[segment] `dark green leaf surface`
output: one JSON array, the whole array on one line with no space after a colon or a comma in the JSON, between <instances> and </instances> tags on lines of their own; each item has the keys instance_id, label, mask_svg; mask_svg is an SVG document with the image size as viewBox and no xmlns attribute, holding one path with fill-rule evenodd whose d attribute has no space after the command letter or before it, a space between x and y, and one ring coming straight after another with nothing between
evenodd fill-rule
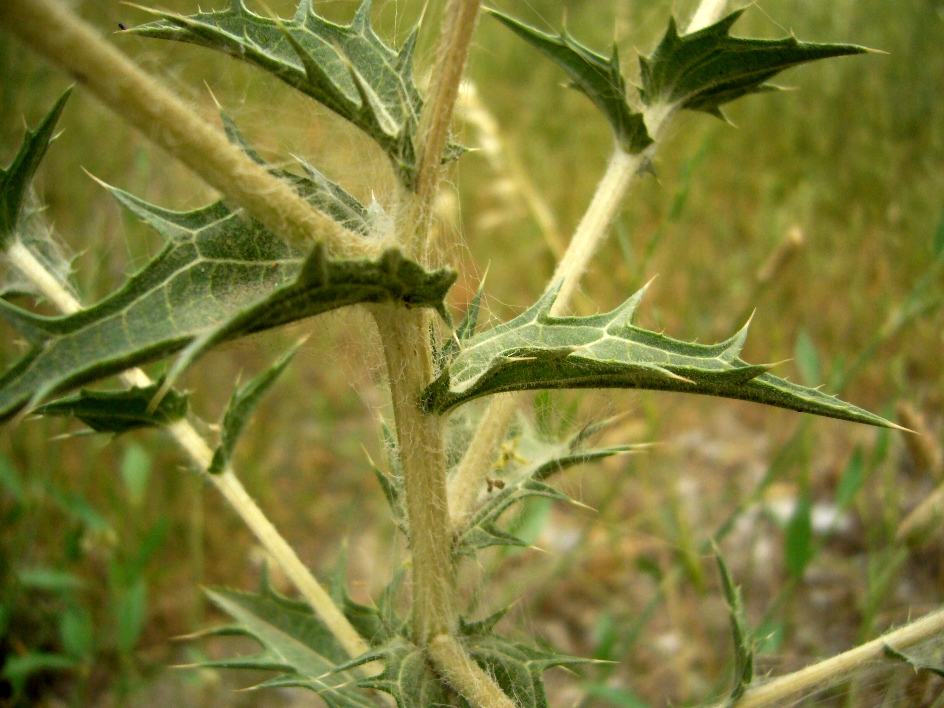
<instances>
[{"instance_id":1,"label":"dark green leaf surface","mask_svg":"<svg viewBox=\"0 0 944 708\"><path fill-rule=\"evenodd\" d=\"M65 255L66 249L55 240L40 208L31 192L31 181L53 137L58 119L71 92L71 87L60 98L34 130L27 130L17 154L6 169L0 169L0 251L6 251L16 239L27 249L63 289L74 295L74 289L70 281L71 261ZM0 297L12 294L28 294L41 299L43 295L35 285L14 268L8 268L0 279Z\"/></svg>"},{"instance_id":2,"label":"dark green leaf surface","mask_svg":"<svg viewBox=\"0 0 944 708\"><path fill-rule=\"evenodd\" d=\"M208 635L244 635L255 639L264 649L260 653L200 664L212 668L227 668L254 669L280 672L279 676L259 684L257 688L302 687L317 691L331 708L371 708L379 705L367 695L348 683L351 677L334 669L348 657L331 633L306 603L287 599L274 593L265 579L260 592L255 594L226 589L207 589L207 595L218 608L233 618L235 624L212 630Z\"/></svg>"},{"instance_id":3,"label":"dark green leaf surface","mask_svg":"<svg viewBox=\"0 0 944 708\"><path fill-rule=\"evenodd\" d=\"M371 647L383 645L395 637L401 637L406 630L406 622L397 615L397 600L404 576L404 568L398 570L391 582L387 585L373 604L368 606L356 602L348 595L346 587L346 546L344 546L329 589L332 600L342 611L352 625Z\"/></svg>"},{"instance_id":4,"label":"dark green leaf surface","mask_svg":"<svg viewBox=\"0 0 944 708\"><path fill-rule=\"evenodd\" d=\"M474 624L460 621L459 641L477 664L493 677L507 696L513 697L518 708L549 708L541 676L545 670L555 666L574 666L590 662L584 659L540 651L524 644L515 643L494 634L492 629L505 613L500 612ZM384 670L376 676L356 681L359 686L387 692L395 697L398 708L430 708L434 706L454 706L458 708L469 708L469 704L462 697L451 693L428 666L422 650L403 637L396 637L384 645L341 667L339 671L379 660L384 662Z\"/></svg>"},{"instance_id":5,"label":"dark green leaf surface","mask_svg":"<svg viewBox=\"0 0 944 708\"><path fill-rule=\"evenodd\" d=\"M301 345L300 341L274 364L251 380L250 382L234 391L221 423L221 442L215 451L210 465L207 471L211 474L218 474L224 471L230 460L237 441L260 401L268 390L289 364Z\"/></svg>"},{"instance_id":6,"label":"dark green leaf surface","mask_svg":"<svg viewBox=\"0 0 944 708\"><path fill-rule=\"evenodd\" d=\"M767 365L749 365L738 357L748 331L746 327L729 340L716 345L689 344L632 325L631 320L644 292L644 288L612 312L588 317L553 317L549 314L560 285L548 291L534 306L513 320L466 340L461 350L425 392L425 406L430 412L442 413L477 397L501 392L561 388L626 388L675 391L741 399L824 416L887 427L895 426L880 417L814 389L805 388L769 374Z\"/></svg>"},{"instance_id":7,"label":"dark green leaf surface","mask_svg":"<svg viewBox=\"0 0 944 708\"><path fill-rule=\"evenodd\" d=\"M369 462L381 487L390 508L392 519L399 530L409 539L409 528L406 504L404 483L400 461L398 444L392 431L386 423L382 421L381 426L384 442L384 449L387 471L381 470L368 455Z\"/></svg>"},{"instance_id":8,"label":"dark green leaf surface","mask_svg":"<svg viewBox=\"0 0 944 708\"><path fill-rule=\"evenodd\" d=\"M729 697L729 704L733 706L753 680L754 674L754 640L753 633L746 619L740 587L735 586L726 565L716 547L715 553L722 581L722 586L728 606L733 638L735 658L733 685Z\"/></svg>"},{"instance_id":9,"label":"dark green leaf surface","mask_svg":"<svg viewBox=\"0 0 944 708\"><path fill-rule=\"evenodd\" d=\"M519 423L520 434L512 440L513 450L505 467L492 472L502 486L493 484L491 490L483 486L483 496L465 528L458 535L455 548L456 554L473 555L477 550L498 545L527 546L524 541L498 528L496 523L501 515L512 505L530 497L543 497L559 501L574 502L571 498L545 483L550 476L573 466L636 450L641 446L628 445L599 448L587 448L582 445L588 436L585 430L560 443L543 440L523 418Z\"/></svg>"},{"instance_id":10,"label":"dark green leaf surface","mask_svg":"<svg viewBox=\"0 0 944 708\"><path fill-rule=\"evenodd\" d=\"M649 57L640 57L641 79L641 96L647 107L659 103L720 115L720 106L745 95L776 89L766 82L784 70L804 63L826 58L864 53L870 50L859 46L843 44L820 44L800 42L793 36L777 40L746 39L729 36L730 29L745 10L737 10L715 24L692 34L680 36L673 17L664 37Z\"/></svg>"},{"instance_id":11,"label":"dark green leaf surface","mask_svg":"<svg viewBox=\"0 0 944 708\"><path fill-rule=\"evenodd\" d=\"M27 130L20 148L10 165L5 169L0 169L0 250L5 250L9 245L8 240L16 227L34 176L54 135L56 125L71 91L70 87L61 96L35 130Z\"/></svg>"},{"instance_id":12,"label":"dark green leaf surface","mask_svg":"<svg viewBox=\"0 0 944 708\"><path fill-rule=\"evenodd\" d=\"M82 390L77 394L39 406L34 412L39 415L77 417L96 432L107 432L117 434L140 428L166 425L181 419L187 414L189 394L172 390L168 391L153 410L148 409L163 382L158 381L149 386L110 391Z\"/></svg>"},{"instance_id":13,"label":"dark green leaf surface","mask_svg":"<svg viewBox=\"0 0 944 708\"><path fill-rule=\"evenodd\" d=\"M391 249L376 260L345 260L330 258L319 244L305 256L258 225L231 211L221 202L190 212L173 212L146 203L116 189L110 190L120 202L163 234L167 242L163 250L120 289L90 308L72 315L52 318L38 316L0 300L0 311L34 346L0 377L0 422L31 402L185 349L168 375L168 386L187 364L219 342L275 327L348 305L369 302L397 301L409 306L430 306L445 315L443 299L456 276L449 268L430 272Z\"/></svg>"},{"instance_id":14,"label":"dark green leaf surface","mask_svg":"<svg viewBox=\"0 0 944 708\"><path fill-rule=\"evenodd\" d=\"M415 29L399 52L387 46L375 33L370 22L371 0L364 0L351 25L339 25L321 18L314 12L311 0L302 0L293 19L274 20L249 12L241 0L233 0L226 10L183 16L167 12L158 12L162 19L133 28L130 32L145 36L193 43L226 53L264 69L327 107L363 130L386 151L404 184L411 188L417 164L414 140L423 101L413 81L413 57L417 34ZM461 148L451 144L446 151L447 159L461 155Z\"/></svg>"},{"instance_id":15,"label":"dark green leaf surface","mask_svg":"<svg viewBox=\"0 0 944 708\"><path fill-rule=\"evenodd\" d=\"M556 36L543 33L500 12L489 9L490 13L513 31L547 56L566 72L573 82L573 87L585 94L608 119L622 148L629 153L640 153L653 142L648 133L641 113L633 110L627 100L625 80L621 73L617 49L615 45L610 59L593 51L578 42L565 31Z\"/></svg>"}]
</instances>

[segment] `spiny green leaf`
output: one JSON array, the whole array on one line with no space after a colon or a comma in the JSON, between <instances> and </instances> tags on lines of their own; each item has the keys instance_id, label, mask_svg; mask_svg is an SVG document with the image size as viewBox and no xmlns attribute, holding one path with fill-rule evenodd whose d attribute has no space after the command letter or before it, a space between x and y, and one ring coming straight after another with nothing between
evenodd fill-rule
<instances>
[{"instance_id":1,"label":"spiny green leaf","mask_svg":"<svg viewBox=\"0 0 944 708\"><path fill-rule=\"evenodd\" d=\"M466 314L455 331L453 336L444 343L441 349L435 350L435 364L441 369L461 348L463 343L475 333L485 284L484 277L469 304ZM435 337L431 336L431 340L435 348Z\"/></svg>"},{"instance_id":2,"label":"spiny green leaf","mask_svg":"<svg viewBox=\"0 0 944 708\"><path fill-rule=\"evenodd\" d=\"M470 338L433 384L423 393L426 410L441 413L477 397L500 392L557 388L627 388L678 391L747 400L809 413L887 427L895 426L882 418L819 391L796 385L767 373L768 365L750 365L738 358L747 333L747 326L729 340L711 346L681 342L630 324L645 288L610 313L586 317L554 317L549 314L560 287L559 283L529 309L511 321Z\"/></svg>"},{"instance_id":3,"label":"spiny green leaf","mask_svg":"<svg viewBox=\"0 0 944 708\"><path fill-rule=\"evenodd\" d=\"M398 708L426 708L433 705L454 706L461 708L471 708L467 702L450 691L428 665L424 650L402 636L398 636L366 654L338 667L338 671L348 670L375 661L382 661L385 667L380 674L364 679L357 679L355 684L363 688L382 691L393 696Z\"/></svg>"},{"instance_id":4,"label":"spiny green leaf","mask_svg":"<svg viewBox=\"0 0 944 708\"><path fill-rule=\"evenodd\" d=\"M238 146L254 161L268 168L270 172L292 185L296 191L314 207L351 231L365 237L376 237L389 227L383 222L389 220L379 206L366 207L339 185L335 183L305 161L298 159L299 164L307 175L302 176L288 170L273 167L267 164L251 146L238 129L231 117L221 110L221 117L225 131L231 142Z\"/></svg>"},{"instance_id":5,"label":"spiny green leaf","mask_svg":"<svg viewBox=\"0 0 944 708\"><path fill-rule=\"evenodd\" d=\"M483 485L481 498L466 527L459 533L455 547L456 554L473 555L477 550L496 545L527 546L524 541L498 528L496 523L501 515L512 505L530 497L542 497L560 501L573 502L570 497L543 482L552 475L573 466L627 452L638 450L640 446L629 445L587 449L582 446L587 437L583 430L562 442L550 442L542 439L523 418L519 423L520 434L512 441L513 448L503 453L500 467L492 473L499 479L489 479L487 487Z\"/></svg>"},{"instance_id":6,"label":"spiny green leaf","mask_svg":"<svg viewBox=\"0 0 944 708\"><path fill-rule=\"evenodd\" d=\"M409 539L408 520L405 503L405 491L402 476L397 469L392 468L389 473L382 470L370 461L371 466L383 491L389 505L394 523L405 536Z\"/></svg>"},{"instance_id":7,"label":"spiny green leaf","mask_svg":"<svg viewBox=\"0 0 944 708\"><path fill-rule=\"evenodd\" d=\"M352 625L371 647L383 645L395 637L403 636L407 629L407 622L397 615L397 600L405 573L404 568L398 569L390 583L386 586L375 603L371 605L358 604L348 595L346 587L346 545L336 566L329 589L333 601L342 611Z\"/></svg>"},{"instance_id":8,"label":"spiny green leaf","mask_svg":"<svg viewBox=\"0 0 944 708\"><path fill-rule=\"evenodd\" d=\"M264 69L314 99L363 130L385 150L404 185L412 187L417 164L415 137L423 101L413 81L413 56L418 32L414 30L398 52L390 48L375 33L370 22L371 0L364 0L351 24L339 25L323 19L314 12L311 0L302 0L293 19L269 19L250 12L240 0L234 0L226 10L183 16L167 12L156 12L163 19L133 28L130 32L145 36L193 43L226 53ZM447 147L445 159L454 159L463 150L452 143Z\"/></svg>"},{"instance_id":9,"label":"spiny green leaf","mask_svg":"<svg viewBox=\"0 0 944 708\"><path fill-rule=\"evenodd\" d=\"M820 44L800 42L793 36L776 40L768 40L731 37L728 32L745 10L737 10L713 25L694 33L680 36L673 17L664 36L650 57L639 57L642 85L640 92L643 102L648 106L660 103L720 116L720 106L748 94L768 91L777 89L766 82L784 70L800 64L826 58L864 53L870 50L860 46L841 44Z\"/></svg>"},{"instance_id":10,"label":"spiny green leaf","mask_svg":"<svg viewBox=\"0 0 944 708\"><path fill-rule=\"evenodd\" d=\"M301 340L270 367L255 377L250 382L234 391L221 423L221 441L214 454L207 472L211 474L218 474L224 471L230 460L237 441L260 401L268 390L289 364L301 345Z\"/></svg>"},{"instance_id":11,"label":"spiny green leaf","mask_svg":"<svg viewBox=\"0 0 944 708\"><path fill-rule=\"evenodd\" d=\"M377 259L332 259L319 243L306 256L250 220L220 202L186 213L158 208L117 189L110 189L116 198L137 216L149 223L168 240L163 250L119 290L88 309L65 317L43 318L0 300L0 311L34 346L0 377L0 421L7 419L23 407L49 395L118 373L122 370L184 350L167 375L166 387L194 359L217 343L286 324L350 304L396 300L406 305L432 307L445 316L444 296L456 276L449 268L430 272L391 249Z\"/></svg>"},{"instance_id":12,"label":"spiny green leaf","mask_svg":"<svg viewBox=\"0 0 944 708\"><path fill-rule=\"evenodd\" d=\"M493 677L506 695L513 698L518 708L548 708L547 700L541 677L544 671L555 666L574 666L590 662L589 660L541 651L526 645L510 641L494 634L492 629L505 612L500 612L481 621L470 623L460 621L458 640L477 664ZM373 661L384 661L384 671L373 677L357 680L357 685L386 692L394 696L399 708L429 708L436 705L471 708L466 700L452 692L428 665L423 650L401 636L338 668L339 672Z\"/></svg>"},{"instance_id":13,"label":"spiny green leaf","mask_svg":"<svg viewBox=\"0 0 944 708\"><path fill-rule=\"evenodd\" d=\"M161 380L145 387L135 387L124 390L101 391L83 389L77 394L56 400L38 407L34 412L39 415L52 416L71 416L79 419L95 431L119 434L132 430L146 427L163 426L182 419L188 411L188 393L171 390L164 395L155 409L149 411L149 405L164 382Z\"/></svg>"},{"instance_id":14,"label":"spiny green leaf","mask_svg":"<svg viewBox=\"0 0 944 708\"><path fill-rule=\"evenodd\" d=\"M629 153L640 153L653 142L647 131L642 113L633 110L627 100L625 80L621 73L617 49L614 44L613 53L609 59L591 50L578 42L565 31L557 36L546 34L494 9L490 9L489 13L547 56L566 72L574 83L573 87L585 94L608 119L622 148Z\"/></svg>"},{"instance_id":15,"label":"spiny green leaf","mask_svg":"<svg viewBox=\"0 0 944 708\"><path fill-rule=\"evenodd\" d=\"M732 689L729 696L729 705L733 706L743 694L747 686L752 682L754 675L754 635L746 619L740 588L734 585L733 580L716 546L715 554L721 577L723 590L728 604L734 645L735 657L734 677Z\"/></svg>"},{"instance_id":16,"label":"spiny green leaf","mask_svg":"<svg viewBox=\"0 0 944 708\"><path fill-rule=\"evenodd\" d=\"M20 148L10 165L5 169L0 169L0 251L9 247L9 238L15 229L34 175L40 164L53 137L56 125L71 91L71 86L61 96L40 123L35 130L27 130Z\"/></svg>"},{"instance_id":17,"label":"spiny green leaf","mask_svg":"<svg viewBox=\"0 0 944 708\"><path fill-rule=\"evenodd\" d=\"M74 295L74 288L70 282L71 262L65 255L66 249L56 241L32 193L31 181L51 142L58 119L71 92L71 88L66 90L35 130L27 130L17 154L6 169L0 169L0 251L6 251L17 240L36 258L63 289ZM13 268L9 268L0 281L0 296L15 294L28 294L40 298L44 297L34 284Z\"/></svg>"},{"instance_id":18,"label":"spiny green leaf","mask_svg":"<svg viewBox=\"0 0 944 708\"><path fill-rule=\"evenodd\" d=\"M929 672L941 678L944 678L944 665L934 666L924 663L898 650L887 644L883 647L884 654L889 658L906 664L912 668L916 672Z\"/></svg>"},{"instance_id":19,"label":"spiny green leaf","mask_svg":"<svg viewBox=\"0 0 944 708\"><path fill-rule=\"evenodd\" d=\"M347 660L346 654L333 635L306 603L290 600L275 594L264 577L260 592L256 594L226 589L207 589L207 595L214 604L233 618L235 623L204 633L204 635L243 635L251 637L262 645L263 651L257 654L207 662L200 665L212 668L245 668L280 672L280 676L261 683L256 688L302 687L318 691L331 708L370 708L378 705L370 697L349 684L350 677L335 670L339 664Z\"/></svg>"}]
</instances>

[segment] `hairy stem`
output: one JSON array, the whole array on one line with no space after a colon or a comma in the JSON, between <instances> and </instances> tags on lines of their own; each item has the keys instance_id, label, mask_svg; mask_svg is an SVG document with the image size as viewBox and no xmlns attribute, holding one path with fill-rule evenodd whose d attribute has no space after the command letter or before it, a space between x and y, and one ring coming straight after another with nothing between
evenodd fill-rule
<instances>
[{"instance_id":1,"label":"hairy stem","mask_svg":"<svg viewBox=\"0 0 944 708\"><path fill-rule=\"evenodd\" d=\"M166 429L201 472L220 492L295 586L352 658L366 652L369 647L333 602L330 597L247 493L230 465L219 475L205 474L213 458L213 450L188 420L184 419L168 425ZM81 303L58 282L19 240L15 239L4 255L48 300L64 313L74 313L83 309ZM135 367L122 373L121 378L127 386L147 387L153 383L144 371Z\"/></svg>"},{"instance_id":2,"label":"hairy stem","mask_svg":"<svg viewBox=\"0 0 944 708\"><path fill-rule=\"evenodd\" d=\"M418 130L419 138L419 165L415 184L416 192L415 206L417 210L413 216L412 233L412 252L418 254L424 247L431 217L431 204L437 193L442 173L442 155L447 142L451 121L480 7L480 0L448 0L444 12L442 30L436 56L430 94L421 116Z\"/></svg>"},{"instance_id":3,"label":"hairy stem","mask_svg":"<svg viewBox=\"0 0 944 708\"><path fill-rule=\"evenodd\" d=\"M900 652L904 652L913 647L944 633L944 608L928 615L884 636L836 656L798 671L746 690L740 699L734 704L732 708L765 708L769 706L781 706L789 699L830 685L872 662L879 661L885 658L885 647L889 646ZM717 703L713 708L726 708L730 703Z\"/></svg>"},{"instance_id":4,"label":"hairy stem","mask_svg":"<svg viewBox=\"0 0 944 708\"><path fill-rule=\"evenodd\" d=\"M383 342L395 419L399 454L404 483L412 560L414 642L423 647L436 635L452 633L456 625L451 526L447 510L445 472L445 456L442 433L442 418L424 414L420 408L420 394L432 379L433 370L429 342L428 311L388 305L371 308Z\"/></svg>"},{"instance_id":5,"label":"hairy stem","mask_svg":"<svg viewBox=\"0 0 944 708\"><path fill-rule=\"evenodd\" d=\"M514 708L495 681L481 670L453 636L457 625L455 569L452 556L453 536L447 501L446 465L441 416L424 414L420 407L421 393L434 377L428 312L387 305L372 308L384 346L395 420L407 511L413 582L412 614L414 643L425 648L429 658L445 679L476 708ZM447 140L453 111L479 11L480 0L447 0L430 95L419 124L419 165L414 194L400 229L400 239L409 252L428 264L428 238L433 201L438 191L442 174L442 156Z\"/></svg>"},{"instance_id":6,"label":"hairy stem","mask_svg":"<svg viewBox=\"0 0 944 708\"><path fill-rule=\"evenodd\" d=\"M0 24L26 44L58 65L86 87L102 102L274 232L298 245L309 245L316 240L322 240L339 255L358 255L364 251L360 239L313 209L286 184L275 178L232 145L222 133L199 116L179 98L139 68L127 57L102 39L96 30L55 0L4 0L0 5Z\"/></svg>"},{"instance_id":7,"label":"hairy stem","mask_svg":"<svg viewBox=\"0 0 944 708\"><path fill-rule=\"evenodd\" d=\"M646 160L651 159L660 138L675 112L674 106L658 104L645 109L644 116L649 134L656 141L642 154L630 154L617 147L588 207L575 232L548 285L563 281L560 293L551 310L553 316L565 314L591 260L609 232L630 186ZM513 421L518 398L515 393L493 397L460 464L449 485L450 512L457 527L471 516L475 501L495 458L495 448L488 448L489 444L500 444ZM727 0L702 0L686 32L693 32L718 19L727 7Z\"/></svg>"},{"instance_id":8,"label":"hairy stem","mask_svg":"<svg viewBox=\"0 0 944 708\"><path fill-rule=\"evenodd\" d=\"M569 308L582 276L586 271L592 258L605 238L622 205L628 187L645 159L642 154L631 154L617 148L587 210L579 223L566 252L558 265L548 285L563 281L561 290L551 310L552 316L559 316L565 313Z\"/></svg>"},{"instance_id":9,"label":"hairy stem","mask_svg":"<svg viewBox=\"0 0 944 708\"><path fill-rule=\"evenodd\" d=\"M505 695L493 679L478 666L459 643L452 635L444 634L432 638L428 646L428 654L435 668L453 688L474 705L483 708L516 708L515 703Z\"/></svg>"}]
</instances>

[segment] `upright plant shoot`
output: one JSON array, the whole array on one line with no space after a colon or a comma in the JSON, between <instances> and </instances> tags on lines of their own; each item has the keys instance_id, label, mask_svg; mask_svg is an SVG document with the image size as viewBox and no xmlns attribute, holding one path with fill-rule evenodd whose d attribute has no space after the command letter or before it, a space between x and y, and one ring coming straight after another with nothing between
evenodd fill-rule
<instances>
[{"instance_id":1,"label":"upright plant shoot","mask_svg":"<svg viewBox=\"0 0 944 708\"><path fill-rule=\"evenodd\" d=\"M444 300L457 275L428 243L432 209L443 171L465 151L449 134L450 117L479 13L478 0L448 0L428 98L413 79L417 26L399 48L389 46L372 27L370 0L365 0L348 25L329 22L306 0L291 19L259 15L237 0L224 9L185 16L157 10L158 19L128 31L139 36L192 43L239 59L273 75L355 126L387 155L395 197L388 205L366 204L302 159L289 166L266 164L225 113L222 132L209 127L53 0L6 0L0 8L0 25L57 63L104 102L182 159L223 194L221 200L184 213L159 207L112 186L102 185L124 209L159 232L166 244L145 266L95 306L81 307L67 269L48 261L45 245L23 237L36 213L26 196L68 96L64 95L0 175L0 249L62 314L45 317L0 299L0 312L30 344L25 354L0 376L0 421L29 414L76 417L98 432L120 433L143 427L165 428L226 497L301 591L304 602L285 599L264 582L257 593L210 589L208 598L235 621L222 632L250 635L262 646L259 654L207 664L275 671L260 687L300 686L319 692L327 705L348 708L384 705L386 692L402 707L546 708L542 673L552 666L578 666L586 661L510 640L494 631L505 611L483 618L466 615L456 581L458 565L487 547L525 544L501 526L502 513L529 496L568 500L547 481L556 472L582 462L636 450L634 446L591 447L592 428L562 441L547 441L523 423L517 440L520 457L497 486L486 478L508 433L521 392L546 389L633 388L728 397L870 425L893 425L854 405L776 376L771 365L749 363L740 358L748 326L714 346L683 342L633 324L644 290L608 313L587 317L567 316L573 293L636 176L644 171L674 115L686 109L718 116L730 100L775 89L767 81L799 63L866 52L859 46L731 37L742 10L723 16L724 3L706 0L697 9L695 25L681 33L673 18L653 52L638 58L642 84L636 92L623 76L619 53L599 54L568 34L548 35L494 9L489 14L559 66L604 115L614 131L614 154L608 171L544 295L516 319L477 332L480 293L455 329ZM186 394L172 388L178 376L203 354L222 343L278 327L349 306L367 307L383 341L393 412L386 464L374 470L410 551L412 611L399 615L400 574L371 608L350 599L341 577L326 589L308 572L240 486L232 466L232 451L257 402L291 361L291 351L234 393L215 442L198 436ZM722 562L724 588L734 614L738 673L730 700L750 700L753 660L736 587ZM473 399L494 400L468 435L455 435L448 417ZM154 382L136 367L172 357L164 377ZM202 136L182 149L176 137L184 120ZM172 111L146 111L148 91L158 91ZM276 213L259 196L268 184L281 201ZM109 60L120 70L121 93L108 85ZM97 384L118 374L125 388L100 388Z\"/></svg>"}]
</instances>

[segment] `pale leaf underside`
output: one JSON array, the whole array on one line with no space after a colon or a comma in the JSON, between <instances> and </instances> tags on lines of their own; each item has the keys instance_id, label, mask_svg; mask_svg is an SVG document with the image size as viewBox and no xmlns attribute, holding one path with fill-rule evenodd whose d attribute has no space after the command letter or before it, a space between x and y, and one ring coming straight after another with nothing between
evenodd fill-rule
<instances>
[{"instance_id":1,"label":"pale leaf underside","mask_svg":"<svg viewBox=\"0 0 944 708\"><path fill-rule=\"evenodd\" d=\"M746 327L730 339L714 346L686 343L631 325L633 314L645 290L641 290L613 312L589 317L551 317L550 310L559 290L559 283L526 312L509 322L465 340L462 347L425 392L425 408L438 414L477 397L502 392L545 389L622 388L676 391L740 399L830 417L888 427L890 423L880 417L814 389L803 387L767 373L769 365L750 365L738 358L748 331Z\"/></svg>"},{"instance_id":2,"label":"pale leaf underside","mask_svg":"<svg viewBox=\"0 0 944 708\"><path fill-rule=\"evenodd\" d=\"M317 691L331 708L374 708L380 704L363 691L350 684L351 677L334 669L348 658L328 628L321 622L306 603L290 600L275 594L264 580L262 590L257 594L225 589L207 589L207 594L211 601L234 620L234 624L210 631L204 635L243 635L251 637L261 644L263 651L256 654L206 662L200 665L210 668L252 669L278 673L277 677L261 682L256 688L302 687Z\"/></svg>"},{"instance_id":3,"label":"pale leaf underside","mask_svg":"<svg viewBox=\"0 0 944 708\"><path fill-rule=\"evenodd\" d=\"M226 10L183 16L167 12L158 12L162 19L133 28L130 32L145 36L193 43L226 53L264 69L314 99L363 130L385 150L404 185L412 186L416 168L415 135L423 102L412 77L416 30L398 52L390 48L375 33L370 23L371 0L364 0L351 25L338 25L319 17L313 10L311 0L302 0L294 18L277 20L259 16L248 10L241 0L234 0ZM461 154L461 148L450 143L445 157L450 160Z\"/></svg>"},{"instance_id":4,"label":"pale leaf underside","mask_svg":"<svg viewBox=\"0 0 944 708\"><path fill-rule=\"evenodd\" d=\"M428 271L392 250L376 260L346 260L330 258L319 244L306 256L221 202L190 212L175 212L150 205L117 189L110 190L122 204L161 233L167 242L163 250L117 291L84 311L63 317L41 317L0 300L0 311L33 344L30 350L0 377L0 420L7 419L28 403L185 349L168 376L168 383L203 351L220 342L278 326L347 305L367 302L398 301L408 306L429 306L445 314L443 299L455 276L451 270Z\"/></svg>"}]
</instances>

